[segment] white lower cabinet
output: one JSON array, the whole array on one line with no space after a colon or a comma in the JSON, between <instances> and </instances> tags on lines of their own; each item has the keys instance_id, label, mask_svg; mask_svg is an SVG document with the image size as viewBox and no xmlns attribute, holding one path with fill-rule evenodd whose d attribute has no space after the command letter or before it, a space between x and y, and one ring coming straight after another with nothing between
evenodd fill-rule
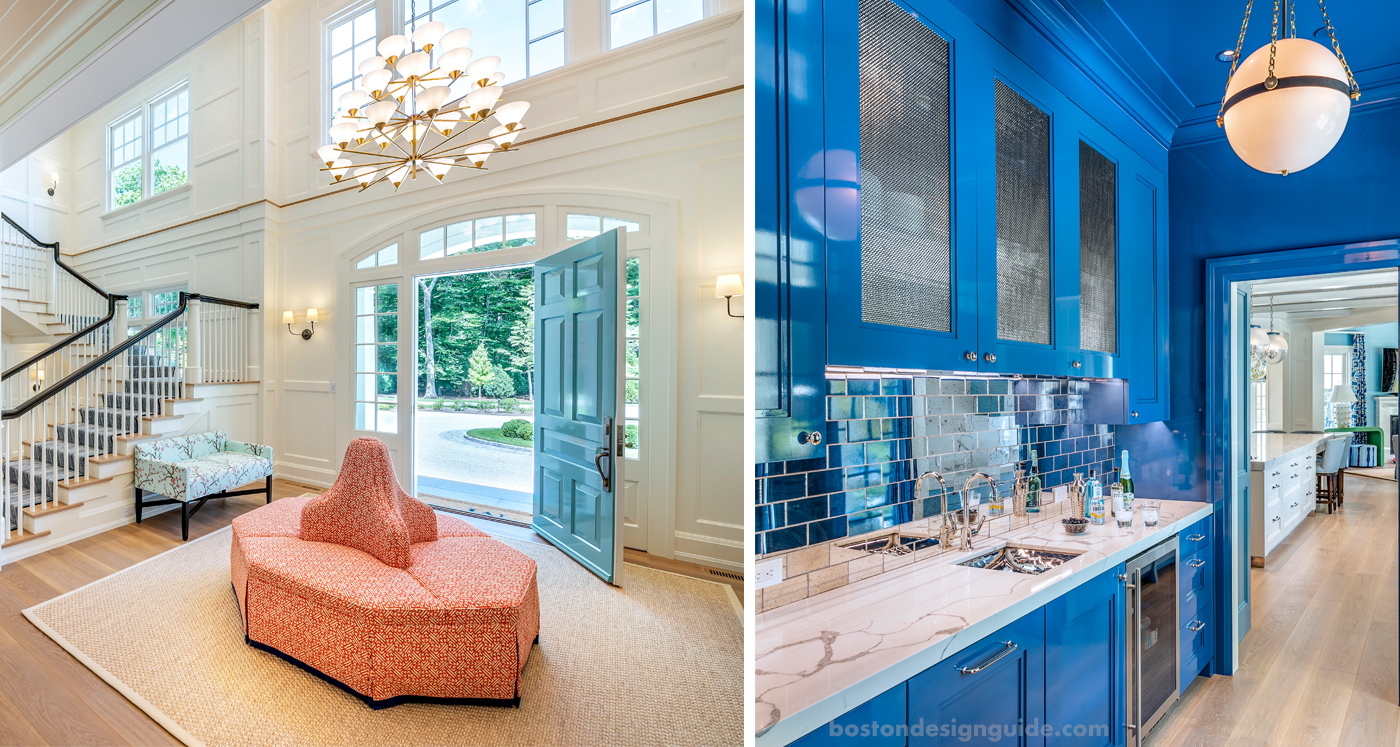
<instances>
[{"instance_id":1,"label":"white lower cabinet","mask_svg":"<svg viewBox=\"0 0 1400 747\"><path fill-rule=\"evenodd\" d=\"M1318 444L1314 443L1260 464L1256 462L1251 472L1250 552L1253 565L1262 567L1267 556L1279 544L1314 510L1316 489L1316 452Z\"/></svg>"}]
</instances>

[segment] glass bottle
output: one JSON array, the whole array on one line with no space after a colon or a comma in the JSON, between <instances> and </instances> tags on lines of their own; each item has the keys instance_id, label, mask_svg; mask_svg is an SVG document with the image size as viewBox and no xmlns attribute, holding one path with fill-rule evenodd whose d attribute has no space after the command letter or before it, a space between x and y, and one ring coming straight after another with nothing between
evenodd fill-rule
<instances>
[{"instance_id":1,"label":"glass bottle","mask_svg":"<svg viewBox=\"0 0 1400 747\"><path fill-rule=\"evenodd\" d=\"M1089 521L1093 524L1104 524L1105 520L1106 508L1102 485L1095 475L1095 470L1090 468L1088 480L1086 484L1086 499Z\"/></svg>"},{"instance_id":2,"label":"glass bottle","mask_svg":"<svg viewBox=\"0 0 1400 747\"><path fill-rule=\"evenodd\" d=\"M1026 509L1027 513L1039 513L1040 509L1040 502L1041 480L1038 471L1038 459L1036 450L1031 450L1031 460L1030 475L1028 481L1026 504Z\"/></svg>"},{"instance_id":3,"label":"glass bottle","mask_svg":"<svg viewBox=\"0 0 1400 747\"><path fill-rule=\"evenodd\" d=\"M1130 471L1128 451L1124 449L1121 455L1120 483L1123 491L1123 506L1125 510L1131 510L1135 495L1133 482Z\"/></svg>"}]
</instances>

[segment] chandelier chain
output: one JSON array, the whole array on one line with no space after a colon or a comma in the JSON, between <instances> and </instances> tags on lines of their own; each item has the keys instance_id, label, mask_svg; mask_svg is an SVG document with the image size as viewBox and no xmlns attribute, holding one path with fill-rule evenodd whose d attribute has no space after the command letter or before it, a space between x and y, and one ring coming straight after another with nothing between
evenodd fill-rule
<instances>
[{"instance_id":1,"label":"chandelier chain","mask_svg":"<svg viewBox=\"0 0 1400 747\"><path fill-rule=\"evenodd\" d=\"M1277 45L1279 34L1279 24L1280 0L1275 0L1275 6L1272 20L1270 54L1269 59L1268 74L1264 82L1266 89L1271 90L1277 88L1277 79L1275 75L1275 68Z\"/></svg>"},{"instance_id":2,"label":"chandelier chain","mask_svg":"<svg viewBox=\"0 0 1400 747\"><path fill-rule=\"evenodd\" d=\"M1231 67L1227 79L1226 94L1222 95L1220 107L1217 117L1217 127L1223 127L1223 113L1230 84L1237 69L1242 52L1242 46L1251 14L1253 0L1247 0L1245 13L1235 49L1235 53L1231 59Z\"/></svg>"},{"instance_id":3,"label":"chandelier chain","mask_svg":"<svg viewBox=\"0 0 1400 747\"><path fill-rule=\"evenodd\" d=\"M1335 35L1335 31L1326 8L1325 0L1319 0L1319 7L1322 13L1325 25L1329 35L1333 49L1342 65L1347 76L1350 89L1350 97L1354 100L1359 100L1360 91L1349 65L1341 51Z\"/></svg>"},{"instance_id":4,"label":"chandelier chain","mask_svg":"<svg viewBox=\"0 0 1400 747\"><path fill-rule=\"evenodd\" d=\"M1297 39L1296 22L1296 13L1295 0L1288 0L1288 9L1290 32L1290 38Z\"/></svg>"}]
</instances>

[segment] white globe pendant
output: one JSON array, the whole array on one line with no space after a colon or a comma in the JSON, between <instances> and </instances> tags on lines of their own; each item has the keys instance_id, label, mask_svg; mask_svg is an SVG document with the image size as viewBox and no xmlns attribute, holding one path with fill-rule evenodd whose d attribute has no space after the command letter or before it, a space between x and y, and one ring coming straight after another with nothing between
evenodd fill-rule
<instances>
[{"instance_id":1,"label":"white globe pendant","mask_svg":"<svg viewBox=\"0 0 1400 747\"><path fill-rule=\"evenodd\" d=\"M1286 358L1289 346L1285 337L1279 332L1271 329L1266 333L1269 338L1269 345L1263 357L1265 361L1268 365L1276 365L1281 362Z\"/></svg>"},{"instance_id":2,"label":"white globe pendant","mask_svg":"<svg viewBox=\"0 0 1400 747\"><path fill-rule=\"evenodd\" d=\"M1349 80L1338 58L1332 51L1313 41L1299 38L1278 39L1273 72L1276 86L1268 87L1270 46L1264 45L1240 64L1228 86L1224 104L1223 125L1232 148L1246 164L1260 171L1285 175L1307 168L1322 159L1339 141L1348 120L1351 105Z\"/></svg>"},{"instance_id":3,"label":"white globe pendant","mask_svg":"<svg viewBox=\"0 0 1400 747\"><path fill-rule=\"evenodd\" d=\"M1249 343L1251 352L1262 359L1264 358L1269 347L1270 340L1262 326L1251 324L1249 332Z\"/></svg>"}]
</instances>

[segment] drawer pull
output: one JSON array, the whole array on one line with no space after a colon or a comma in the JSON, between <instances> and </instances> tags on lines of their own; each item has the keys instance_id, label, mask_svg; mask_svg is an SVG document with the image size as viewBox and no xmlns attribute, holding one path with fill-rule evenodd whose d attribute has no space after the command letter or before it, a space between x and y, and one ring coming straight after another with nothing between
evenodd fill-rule
<instances>
[{"instance_id":1,"label":"drawer pull","mask_svg":"<svg viewBox=\"0 0 1400 747\"><path fill-rule=\"evenodd\" d=\"M1202 621L1194 621L1190 623L1189 622L1187 627L1193 632L1198 632L1204 629L1205 625Z\"/></svg>"},{"instance_id":2,"label":"drawer pull","mask_svg":"<svg viewBox=\"0 0 1400 747\"><path fill-rule=\"evenodd\" d=\"M1202 534L1193 534L1186 537L1187 540L1193 542L1197 542L1202 540L1206 537Z\"/></svg>"},{"instance_id":3,"label":"drawer pull","mask_svg":"<svg viewBox=\"0 0 1400 747\"><path fill-rule=\"evenodd\" d=\"M1296 502L1295 502L1291 504L1290 508L1296 508L1299 504Z\"/></svg>"},{"instance_id":4,"label":"drawer pull","mask_svg":"<svg viewBox=\"0 0 1400 747\"><path fill-rule=\"evenodd\" d=\"M1199 559L1195 559L1188 562L1188 565L1195 568L1199 568L1205 565L1206 561Z\"/></svg>"},{"instance_id":5,"label":"drawer pull","mask_svg":"<svg viewBox=\"0 0 1400 747\"><path fill-rule=\"evenodd\" d=\"M963 674L976 674L986 669L1011 653L1017 649L1018 645L1011 641L1005 642L1006 648L996 655L975 668L960 667L959 671Z\"/></svg>"},{"instance_id":6,"label":"drawer pull","mask_svg":"<svg viewBox=\"0 0 1400 747\"><path fill-rule=\"evenodd\" d=\"M1281 473L1278 471L1274 471L1271 476L1277 476Z\"/></svg>"}]
</instances>

